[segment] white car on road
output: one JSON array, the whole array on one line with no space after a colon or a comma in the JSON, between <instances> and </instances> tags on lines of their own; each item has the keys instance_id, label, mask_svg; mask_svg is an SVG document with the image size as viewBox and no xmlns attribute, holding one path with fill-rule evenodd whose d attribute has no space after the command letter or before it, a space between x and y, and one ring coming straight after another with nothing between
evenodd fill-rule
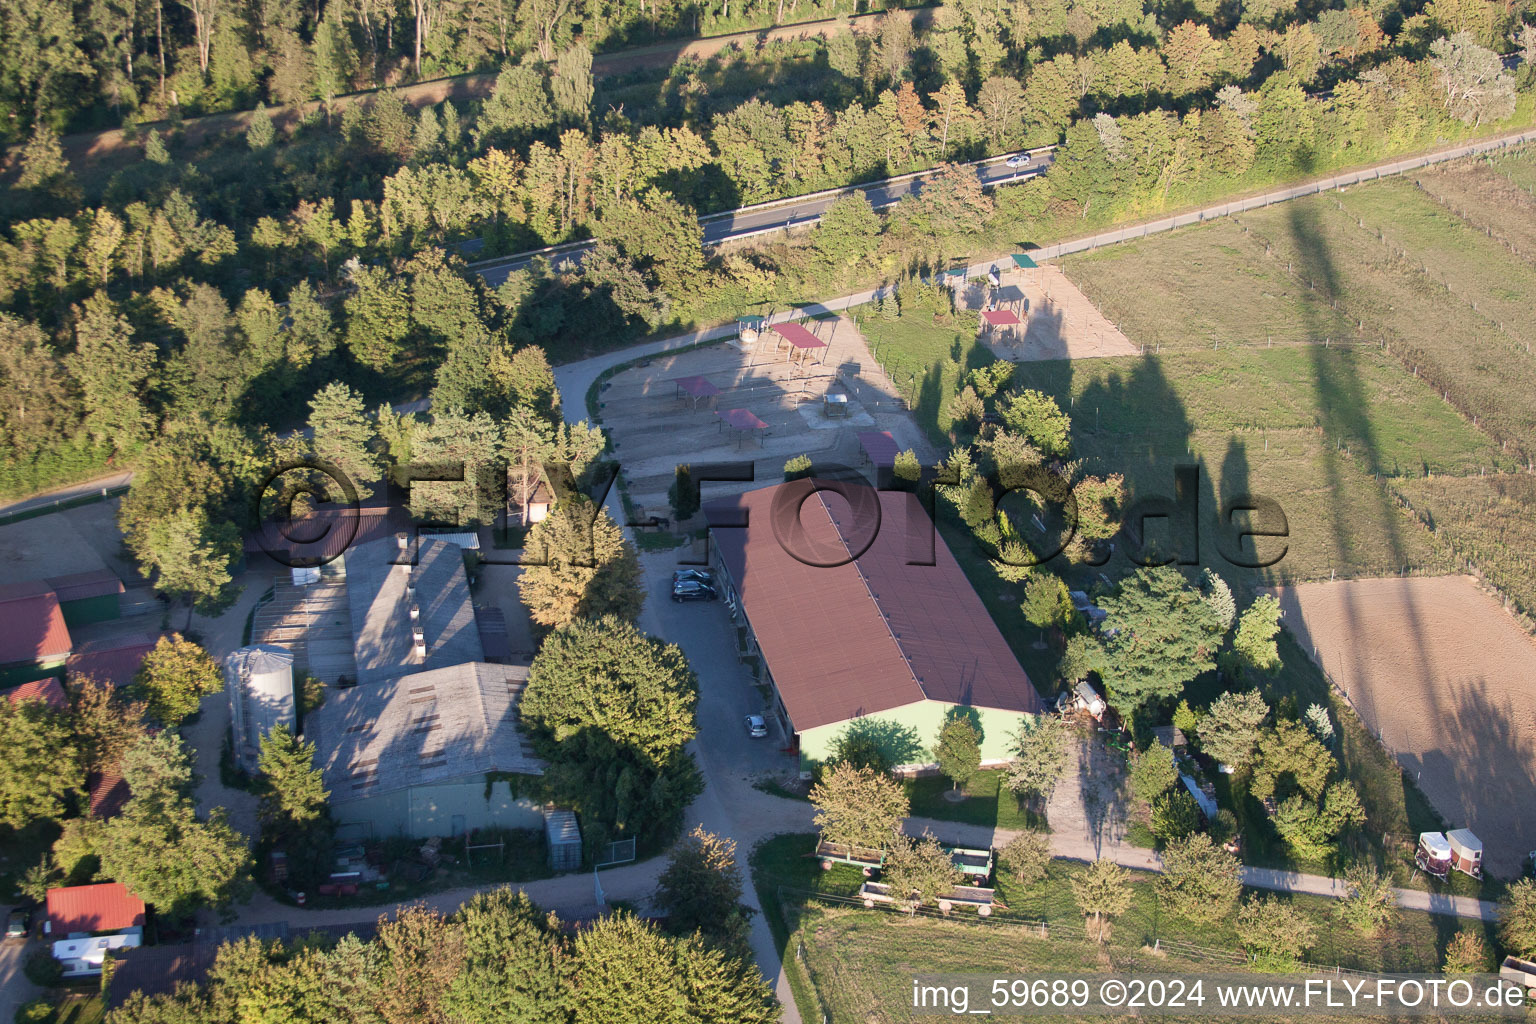
<instances>
[{"instance_id":1,"label":"white car on road","mask_svg":"<svg viewBox=\"0 0 1536 1024\"><path fill-rule=\"evenodd\" d=\"M1031 156L1026 153L1020 153L1007 158L1005 164L1008 168L1017 169L1028 166L1031 160Z\"/></svg>"}]
</instances>

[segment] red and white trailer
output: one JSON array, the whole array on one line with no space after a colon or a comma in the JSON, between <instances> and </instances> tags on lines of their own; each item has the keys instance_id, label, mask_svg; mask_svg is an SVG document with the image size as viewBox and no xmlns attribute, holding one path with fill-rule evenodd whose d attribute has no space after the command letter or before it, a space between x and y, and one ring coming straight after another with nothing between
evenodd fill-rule
<instances>
[{"instance_id":1,"label":"red and white trailer","mask_svg":"<svg viewBox=\"0 0 1536 1024\"><path fill-rule=\"evenodd\" d=\"M1419 835L1415 856L1415 864L1418 869L1441 880L1446 880L1452 863L1452 849L1444 834L1437 832L1424 832Z\"/></svg>"},{"instance_id":2,"label":"red and white trailer","mask_svg":"<svg viewBox=\"0 0 1536 1024\"><path fill-rule=\"evenodd\" d=\"M1451 867L1474 878L1480 878L1482 871L1483 845L1473 833L1466 829L1458 829L1447 832L1446 837L1452 853Z\"/></svg>"}]
</instances>

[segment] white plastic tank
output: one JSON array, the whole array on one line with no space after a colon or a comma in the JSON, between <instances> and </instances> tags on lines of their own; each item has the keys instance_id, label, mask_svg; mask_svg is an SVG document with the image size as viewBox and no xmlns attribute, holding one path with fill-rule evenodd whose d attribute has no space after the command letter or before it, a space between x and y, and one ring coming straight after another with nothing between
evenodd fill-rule
<instances>
[{"instance_id":1,"label":"white plastic tank","mask_svg":"<svg viewBox=\"0 0 1536 1024\"><path fill-rule=\"evenodd\" d=\"M261 738L281 723L293 729L296 719L293 652L280 646L264 644L241 648L231 653L225 660L226 684L230 702L233 738L237 760L247 772L256 772Z\"/></svg>"}]
</instances>

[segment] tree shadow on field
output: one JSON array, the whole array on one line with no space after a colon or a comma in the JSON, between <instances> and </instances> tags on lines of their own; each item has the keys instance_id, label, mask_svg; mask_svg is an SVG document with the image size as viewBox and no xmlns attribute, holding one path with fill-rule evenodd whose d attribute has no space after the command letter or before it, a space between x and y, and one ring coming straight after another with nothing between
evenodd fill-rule
<instances>
[{"instance_id":1,"label":"tree shadow on field","mask_svg":"<svg viewBox=\"0 0 1536 1024\"><path fill-rule=\"evenodd\" d=\"M1329 531L1332 543L1330 576L1361 577L1377 567L1361 564L1353 556L1358 534L1379 534L1386 542L1393 566L1406 566L1409 560L1402 519L1387 492L1374 480L1360 480L1358 475L1383 473L1369 390L1363 380L1354 346L1318 346L1316 338L1329 330L1307 306L1312 344L1308 350L1312 374L1317 421L1322 437L1321 465L1327 489L1335 495L1325 522L1299 525ZM1337 649L1325 653L1312 644L1309 651L1329 682L1335 682L1332 674L1370 684L1371 653L1392 645L1405 666L1414 665L1422 673L1431 662L1423 637L1424 616L1408 587L1399 589L1401 616L1392 626L1393 637L1367 637L1366 617L1355 588L1342 583L1343 632L1337 635ZM1301 200L1287 205L1289 228L1298 254L1299 270L1323 299L1340 299L1346 285L1330 252L1320 201ZM1372 693L1351 694L1353 704L1366 709L1365 728L1378 737L1391 725L1392 714ZM1408 695L1419 701L1420 713L1437 722L1455 715L1458 709L1445 705L1441 691ZM1361 501L1346 501L1339 498L1349 484ZM1270 579L1277 584L1285 580L1283 572L1273 572ZM1299 621L1292 627L1307 632Z\"/></svg>"}]
</instances>

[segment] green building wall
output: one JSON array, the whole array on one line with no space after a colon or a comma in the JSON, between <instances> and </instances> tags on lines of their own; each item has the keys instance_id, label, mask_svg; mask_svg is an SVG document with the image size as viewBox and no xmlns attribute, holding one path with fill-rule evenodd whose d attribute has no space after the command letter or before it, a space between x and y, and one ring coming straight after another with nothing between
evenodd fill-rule
<instances>
[{"instance_id":1,"label":"green building wall","mask_svg":"<svg viewBox=\"0 0 1536 1024\"><path fill-rule=\"evenodd\" d=\"M479 828L538 829L543 827L542 807L526 797L514 796L510 782L501 779L491 784L488 797L485 776L473 776L466 779L418 786L351 800L331 802L331 810L338 827L338 836L347 839L400 836L422 838L460 834Z\"/></svg>"},{"instance_id":2,"label":"green building wall","mask_svg":"<svg viewBox=\"0 0 1536 1024\"><path fill-rule=\"evenodd\" d=\"M114 620L121 617L118 593L114 593L60 603L60 608L66 624L72 627L92 623Z\"/></svg>"},{"instance_id":3,"label":"green building wall","mask_svg":"<svg viewBox=\"0 0 1536 1024\"><path fill-rule=\"evenodd\" d=\"M18 662L0 666L0 690L52 676L63 678L66 659L60 658L39 662Z\"/></svg>"},{"instance_id":4,"label":"green building wall","mask_svg":"<svg viewBox=\"0 0 1536 1024\"><path fill-rule=\"evenodd\" d=\"M821 762L829 758L835 740L853 723L869 723L878 733L888 733L891 737L885 753L897 764L932 763L932 751L948 711L957 705L934 701L920 701L906 706L799 732L802 763ZM1026 715L1018 712L986 708L965 707L964 712L974 715L973 720L981 730L981 753L983 761L1004 761L1015 755L1013 739ZM879 729L879 725L891 725L891 729Z\"/></svg>"}]
</instances>

